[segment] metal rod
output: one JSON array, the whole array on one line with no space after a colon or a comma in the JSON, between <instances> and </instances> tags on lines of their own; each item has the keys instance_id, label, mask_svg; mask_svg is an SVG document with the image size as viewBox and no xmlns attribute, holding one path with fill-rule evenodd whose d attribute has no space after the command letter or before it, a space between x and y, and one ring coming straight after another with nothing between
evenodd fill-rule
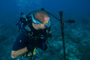
<instances>
[{"instance_id":1,"label":"metal rod","mask_svg":"<svg viewBox=\"0 0 90 60\"><path fill-rule=\"evenodd\" d=\"M64 56L64 60L66 60L66 56L65 49L65 45L64 34L64 27L63 16L63 11L61 11L59 12L61 23L61 30L62 34L63 46Z\"/></svg>"}]
</instances>

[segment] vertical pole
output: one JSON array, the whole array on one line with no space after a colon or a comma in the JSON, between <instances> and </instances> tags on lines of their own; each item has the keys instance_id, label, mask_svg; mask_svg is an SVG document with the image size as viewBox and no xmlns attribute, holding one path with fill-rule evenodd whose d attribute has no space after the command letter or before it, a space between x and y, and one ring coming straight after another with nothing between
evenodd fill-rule
<instances>
[{"instance_id":1,"label":"vertical pole","mask_svg":"<svg viewBox=\"0 0 90 60\"><path fill-rule=\"evenodd\" d=\"M64 60L66 60L66 56L65 49L65 45L64 34L64 27L63 16L63 11L61 11L59 12L61 24L61 30L62 34L63 46L64 56Z\"/></svg>"}]
</instances>

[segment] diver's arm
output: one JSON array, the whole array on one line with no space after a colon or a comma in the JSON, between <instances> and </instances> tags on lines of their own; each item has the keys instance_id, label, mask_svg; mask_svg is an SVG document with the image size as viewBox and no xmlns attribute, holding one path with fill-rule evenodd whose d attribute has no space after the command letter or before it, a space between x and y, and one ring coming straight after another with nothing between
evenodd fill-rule
<instances>
[{"instance_id":1,"label":"diver's arm","mask_svg":"<svg viewBox=\"0 0 90 60\"><path fill-rule=\"evenodd\" d=\"M25 48L23 48L19 50L16 51L12 51L11 56L12 58L16 58L21 55L27 52L28 50L26 46Z\"/></svg>"}]
</instances>

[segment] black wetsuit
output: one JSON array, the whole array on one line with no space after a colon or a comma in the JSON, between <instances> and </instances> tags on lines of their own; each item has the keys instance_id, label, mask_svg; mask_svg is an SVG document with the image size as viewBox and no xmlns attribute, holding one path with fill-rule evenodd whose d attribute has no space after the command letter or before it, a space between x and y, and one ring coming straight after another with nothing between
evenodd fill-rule
<instances>
[{"instance_id":1,"label":"black wetsuit","mask_svg":"<svg viewBox=\"0 0 90 60\"><path fill-rule=\"evenodd\" d=\"M47 37L45 36L46 34L46 29L41 30L43 29L37 30L32 27L32 23L29 24L31 25L29 25L32 32L33 32L33 36L30 36L23 32L22 33L21 31L17 37L12 49L14 51L16 51L25 47L26 47L30 46L28 47L32 50L31 51L36 47L42 49L42 50L46 50L47 48L47 46L45 42L46 42ZM44 36L43 40L42 38L37 38L42 35L43 35Z\"/></svg>"}]
</instances>

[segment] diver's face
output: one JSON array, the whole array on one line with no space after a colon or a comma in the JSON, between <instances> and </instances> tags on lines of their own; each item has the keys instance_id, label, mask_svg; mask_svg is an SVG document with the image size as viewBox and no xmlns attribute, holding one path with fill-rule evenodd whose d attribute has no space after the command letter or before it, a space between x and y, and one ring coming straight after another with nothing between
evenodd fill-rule
<instances>
[{"instance_id":1,"label":"diver's face","mask_svg":"<svg viewBox=\"0 0 90 60\"><path fill-rule=\"evenodd\" d=\"M35 26L36 27L39 29L43 29L47 27L44 25L49 23L47 22L50 20L48 20L43 24L35 24L33 23Z\"/></svg>"},{"instance_id":2,"label":"diver's face","mask_svg":"<svg viewBox=\"0 0 90 60\"><path fill-rule=\"evenodd\" d=\"M44 24L36 24L32 23L34 28L39 29L44 29L45 28Z\"/></svg>"},{"instance_id":3,"label":"diver's face","mask_svg":"<svg viewBox=\"0 0 90 60\"><path fill-rule=\"evenodd\" d=\"M40 24L33 24L36 26L41 29L47 28L45 26L47 23L48 25L48 23L50 19L49 17L45 17L44 19L44 23Z\"/></svg>"},{"instance_id":4,"label":"diver's face","mask_svg":"<svg viewBox=\"0 0 90 60\"><path fill-rule=\"evenodd\" d=\"M44 24L43 22L44 25L48 24L48 23L50 19L49 17L45 17Z\"/></svg>"},{"instance_id":5,"label":"diver's face","mask_svg":"<svg viewBox=\"0 0 90 60\"><path fill-rule=\"evenodd\" d=\"M46 28L46 26L44 25L48 24L49 20L47 21L43 24L37 24L38 27L42 29Z\"/></svg>"}]
</instances>

